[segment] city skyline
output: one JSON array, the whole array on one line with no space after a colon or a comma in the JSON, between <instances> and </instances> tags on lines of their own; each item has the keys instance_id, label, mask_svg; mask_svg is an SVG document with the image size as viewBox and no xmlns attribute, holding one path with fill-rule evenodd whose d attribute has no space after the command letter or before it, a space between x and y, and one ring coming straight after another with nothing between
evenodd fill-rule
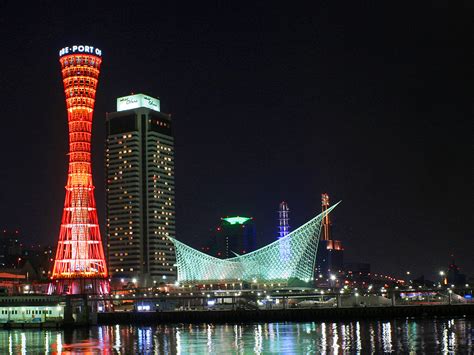
<instances>
[{"instance_id":1,"label":"city skyline","mask_svg":"<svg viewBox=\"0 0 474 355\"><path fill-rule=\"evenodd\" d=\"M275 206L284 199L291 207L292 225L299 225L320 210L320 194L327 191L334 201L343 200L333 216L335 238L344 242L346 260L371 262L374 270L400 275L408 270L431 277L455 255L464 272L471 276L474 270L471 254L469 161L469 118L464 113L464 87L458 81L463 75L463 52L455 33L461 26L435 20L442 14L429 7L432 18L416 19L421 9L403 17L408 26L401 26L395 13L384 20L371 16L388 9L381 5L366 12L356 8L340 12L336 6L283 9L276 6L270 10L259 4L247 8L251 16L235 16L248 13L238 6L211 10L167 8L171 16L159 15L158 27L134 23L132 15L113 8L108 16L84 20L73 14L66 25L61 12L67 13L67 6L44 18L36 17L34 6L25 10L26 22L0 15L9 34L2 38L2 47L11 49L11 55L0 59L5 70L0 92L5 99L3 128L7 133L0 146L6 169L0 174L0 183L6 187L1 195L2 228L20 228L22 234L52 244L56 242L63 196L61 188L66 180L67 129L61 78L57 71L57 51L66 44L81 40L80 32L92 23L93 33L86 39L103 50L107 63L102 76L96 103L92 159L100 224L105 225L105 176L104 167L105 113L114 111L114 98L140 92L163 98L163 110L172 114L176 135L176 182L177 238L187 243L204 236L220 217L233 214L254 216L263 235L277 236ZM3 14L16 10L14 5L4 5ZM455 28L448 34L443 33L446 27Z\"/></svg>"}]
</instances>

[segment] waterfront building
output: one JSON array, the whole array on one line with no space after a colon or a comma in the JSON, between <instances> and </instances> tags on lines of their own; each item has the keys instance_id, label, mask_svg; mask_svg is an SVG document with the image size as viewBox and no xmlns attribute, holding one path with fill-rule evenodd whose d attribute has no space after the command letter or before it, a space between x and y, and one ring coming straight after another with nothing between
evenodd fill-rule
<instances>
[{"instance_id":1,"label":"waterfront building","mask_svg":"<svg viewBox=\"0 0 474 355\"><path fill-rule=\"evenodd\" d=\"M279 239L272 243L250 253L225 259L220 259L201 252L173 238L170 238L176 248L178 281L184 283L221 283L234 281L256 283L273 281L288 284L294 281L310 282L313 278L315 267L317 246L323 219L338 204L336 204L293 231L283 238ZM281 258L281 248L282 243L289 247L289 258Z\"/></svg>"},{"instance_id":2,"label":"waterfront building","mask_svg":"<svg viewBox=\"0 0 474 355\"><path fill-rule=\"evenodd\" d=\"M31 295L0 297L0 325L4 326L7 324L11 326L24 327L30 325L35 324L39 327L40 324L50 323L56 326L63 322L66 305L65 299L58 296Z\"/></svg>"},{"instance_id":3,"label":"waterfront building","mask_svg":"<svg viewBox=\"0 0 474 355\"><path fill-rule=\"evenodd\" d=\"M0 295L11 295L18 294L22 292L22 288L27 282L26 271L22 268L16 268L12 269L0 269Z\"/></svg>"},{"instance_id":4,"label":"waterfront building","mask_svg":"<svg viewBox=\"0 0 474 355\"><path fill-rule=\"evenodd\" d=\"M49 293L58 294L107 294L109 290L108 274L99 226L94 194L94 188L91 165L91 143L93 114L100 70L102 59L102 53L99 48L83 45L75 45L61 49L59 53L67 110L69 134L69 165L65 200L58 242Z\"/></svg>"},{"instance_id":5,"label":"waterfront building","mask_svg":"<svg viewBox=\"0 0 474 355\"><path fill-rule=\"evenodd\" d=\"M317 254L318 254L316 266L316 275L322 275L323 280L329 278L331 274L337 275L343 271L343 250L342 242L338 240L334 240L332 237L332 223L329 214L326 214L322 222L322 227L321 236L318 247ZM323 212L330 208L330 201L329 196L326 192L321 195L322 207Z\"/></svg>"},{"instance_id":6,"label":"waterfront building","mask_svg":"<svg viewBox=\"0 0 474 355\"><path fill-rule=\"evenodd\" d=\"M173 138L171 116L160 111L160 100L144 94L137 94L118 98L116 112L108 113L106 119L106 175L107 251L110 272L113 278L122 280L126 283L132 281L137 286L145 287L164 282L174 282L176 277L174 244L167 237L174 238L175 234L174 138Z\"/></svg>"}]
</instances>

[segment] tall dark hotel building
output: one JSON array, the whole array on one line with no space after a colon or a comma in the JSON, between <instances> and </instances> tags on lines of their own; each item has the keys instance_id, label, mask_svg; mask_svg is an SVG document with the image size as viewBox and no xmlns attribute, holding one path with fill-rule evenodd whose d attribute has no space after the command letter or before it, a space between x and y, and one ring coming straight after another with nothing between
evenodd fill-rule
<instances>
[{"instance_id":1,"label":"tall dark hotel building","mask_svg":"<svg viewBox=\"0 0 474 355\"><path fill-rule=\"evenodd\" d=\"M106 152L106 174L107 184L106 193L108 253L109 270L114 280L120 279L124 282L134 282L142 288L162 282L172 282L176 279L175 252L172 244L166 236L175 237L174 162L174 142L170 115L160 112L160 100L143 94L117 98L117 112L108 113L106 119L107 129Z\"/></svg>"}]
</instances>

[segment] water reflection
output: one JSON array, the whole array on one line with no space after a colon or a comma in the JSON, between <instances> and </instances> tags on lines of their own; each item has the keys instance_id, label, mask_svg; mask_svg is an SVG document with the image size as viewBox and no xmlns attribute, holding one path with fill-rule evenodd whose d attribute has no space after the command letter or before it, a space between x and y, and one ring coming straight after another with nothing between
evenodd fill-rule
<instances>
[{"instance_id":1,"label":"water reflection","mask_svg":"<svg viewBox=\"0 0 474 355\"><path fill-rule=\"evenodd\" d=\"M393 351L392 346L392 334L391 323L387 322L382 324L382 335L383 351L387 353L388 351L388 353Z\"/></svg>"},{"instance_id":2,"label":"water reflection","mask_svg":"<svg viewBox=\"0 0 474 355\"><path fill-rule=\"evenodd\" d=\"M207 327L207 343L208 353L211 353L212 351L212 327L213 326L209 325Z\"/></svg>"},{"instance_id":3,"label":"water reflection","mask_svg":"<svg viewBox=\"0 0 474 355\"><path fill-rule=\"evenodd\" d=\"M326 324L323 322L321 326L321 353L325 355L326 354L327 342L327 335Z\"/></svg>"},{"instance_id":4,"label":"water reflection","mask_svg":"<svg viewBox=\"0 0 474 355\"><path fill-rule=\"evenodd\" d=\"M117 325L115 327L115 340L114 349L118 352L119 352L121 347L120 334L120 327L121 326Z\"/></svg>"},{"instance_id":5,"label":"water reflection","mask_svg":"<svg viewBox=\"0 0 474 355\"><path fill-rule=\"evenodd\" d=\"M181 354L181 342L180 331L178 328L176 331L176 354L179 355ZM155 342L155 349L157 345ZM155 339L157 339L156 336Z\"/></svg>"},{"instance_id":6,"label":"water reflection","mask_svg":"<svg viewBox=\"0 0 474 355\"><path fill-rule=\"evenodd\" d=\"M369 326L369 330L370 346L370 352L375 352L376 347L377 349L375 342L375 331L374 324L370 324Z\"/></svg>"},{"instance_id":7,"label":"water reflection","mask_svg":"<svg viewBox=\"0 0 474 355\"><path fill-rule=\"evenodd\" d=\"M339 345L339 338L337 332L337 323L332 323L331 329L332 335L332 345L333 353L338 353Z\"/></svg>"},{"instance_id":8,"label":"water reflection","mask_svg":"<svg viewBox=\"0 0 474 355\"><path fill-rule=\"evenodd\" d=\"M361 322L357 321L355 326L356 338L356 349L357 353L360 353L362 349L361 335L360 330L360 323Z\"/></svg>"},{"instance_id":9,"label":"water reflection","mask_svg":"<svg viewBox=\"0 0 474 355\"><path fill-rule=\"evenodd\" d=\"M455 351L456 347L456 340L455 321L453 318L446 323L441 325L442 331L442 347L441 351L445 354L452 353Z\"/></svg>"},{"instance_id":10,"label":"water reflection","mask_svg":"<svg viewBox=\"0 0 474 355\"><path fill-rule=\"evenodd\" d=\"M474 321L465 319L425 320L406 319L386 322L368 322L362 321L348 322L278 323L219 325L206 324L198 325L166 325L137 327L133 326L104 326L67 331L55 330L0 330L0 354L18 354L41 353L49 354L94 353L124 354L159 353L181 354L198 353L226 354L303 353L314 353L329 354L345 352L362 354L367 353L397 352L408 353L470 353L474 351L471 331Z\"/></svg>"},{"instance_id":11,"label":"water reflection","mask_svg":"<svg viewBox=\"0 0 474 355\"><path fill-rule=\"evenodd\" d=\"M57 354L61 355L60 354L62 353L62 335L59 333L57 333L56 336L56 344ZM53 346L54 348L54 345Z\"/></svg>"},{"instance_id":12,"label":"water reflection","mask_svg":"<svg viewBox=\"0 0 474 355\"><path fill-rule=\"evenodd\" d=\"M255 327L255 338L254 353L257 354L261 354L262 350L262 324L261 326L260 324Z\"/></svg>"}]
</instances>

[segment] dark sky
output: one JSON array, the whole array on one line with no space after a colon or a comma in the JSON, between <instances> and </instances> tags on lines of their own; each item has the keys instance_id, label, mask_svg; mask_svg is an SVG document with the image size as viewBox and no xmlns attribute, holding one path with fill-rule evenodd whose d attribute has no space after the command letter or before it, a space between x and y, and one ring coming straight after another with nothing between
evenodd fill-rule
<instances>
[{"instance_id":1,"label":"dark sky","mask_svg":"<svg viewBox=\"0 0 474 355\"><path fill-rule=\"evenodd\" d=\"M474 275L472 219L472 27L473 7L454 8L451 1L434 1L414 7L414 2L353 2L261 2L181 2L180 6L165 2L131 2L127 5L103 2L43 2L30 6L18 1L4 1L0 6L0 93L1 97L0 182L0 226L20 229L26 241L54 243L58 236L67 172L67 119L57 50L73 44L90 44L103 50L103 63L96 104L93 145L93 166L100 221L104 222L104 140L106 111L115 111L115 98L135 91L162 98L162 110L172 114L176 144L176 193L178 238L197 246L224 215L235 214L255 216L260 245L276 237L276 211L280 200L288 201L293 228L320 212L320 194L328 191L333 201L343 200L333 215L335 237L345 243L345 260L370 262L374 271L401 275L407 270L428 276L447 266L451 252L466 273Z\"/></svg>"}]
</instances>

